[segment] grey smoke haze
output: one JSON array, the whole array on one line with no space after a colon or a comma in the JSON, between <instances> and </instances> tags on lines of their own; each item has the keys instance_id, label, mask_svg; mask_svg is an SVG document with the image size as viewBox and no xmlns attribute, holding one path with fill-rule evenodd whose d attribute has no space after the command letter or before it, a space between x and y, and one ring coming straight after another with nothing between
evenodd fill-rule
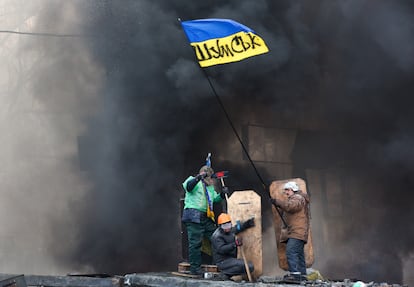
<instances>
[{"instance_id":1,"label":"grey smoke haze","mask_svg":"<svg viewBox=\"0 0 414 287\"><path fill-rule=\"evenodd\" d=\"M97 97L102 71L82 42L71 39L37 36L21 36L2 32L0 52L1 65L0 72L1 83L0 98L2 119L0 124L2 148L0 154L2 165L0 170L1 182L1 219L0 246L2 261L0 266L3 273L61 273L68 269L55 260L50 251L51 243L67 248L76 241L77 219L72 216L72 204L81 198L88 189L89 180L79 171L77 141L77 136L83 132L86 126L82 121L82 117L93 115L99 105ZM77 8L70 4L60 4L58 9L47 1L32 1L28 3L21 1L1 1L1 31L29 31L39 30L43 32L64 33L73 29L78 30ZM55 24L44 22L45 19L60 19ZM54 231L54 225L62 230L61 235ZM42 11L47 14L41 17ZM47 11L49 6L53 11Z\"/></svg>"},{"instance_id":2,"label":"grey smoke haze","mask_svg":"<svg viewBox=\"0 0 414 287\"><path fill-rule=\"evenodd\" d=\"M344 214L328 232L336 235L327 248L316 254L316 266L322 273L332 277L353 276L367 280L402 281L402 261L413 253L413 212L411 208L413 160L413 116L411 110L412 80L414 65L414 5L408 1L214 1L110 1L75 1L61 2L41 0L32 3L20 24L8 28L64 34L81 34L86 36L68 38L0 35L19 48L11 54L17 59L12 65L26 72L20 75L12 69L2 70L12 81L2 81L5 118L2 122L2 141L6 144L2 157L7 165L2 167L4 214L2 224L8 224L7 233L24 237L29 226L42 234L35 238L46 249L33 255L55 262L69 270L88 270L101 273L121 274L135 272L174 270L180 258L179 210L180 184L189 173L196 173L208 151L213 153L213 167L232 170L229 184L234 189L254 189L264 196L263 205L267 206L266 197L254 172L242 157L239 145L194 58L177 18L190 19L213 17L234 19L252 28L266 40L272 52L237 63L206 69L238 130L248 123L281 128L298 129L297 142L290 156L293 162L292 177L306 176L306 170L340 168L348 178L354 178L359 190L352 190L353 200L362 203L363 208L344 208ZM265 181L284 179L258 164ZM22 212L12 220L5 220L12 211L15 204L22 204ZM7 45L3 45L1 58L9 57ZM16 3L2 1L23 14ZM27 246L29 241L21 239L14 246ZM321 135L318 140L308 141L313 132ZM321 219L315 214L312 223L317 226Z\"/></svg>"}]
</instances>

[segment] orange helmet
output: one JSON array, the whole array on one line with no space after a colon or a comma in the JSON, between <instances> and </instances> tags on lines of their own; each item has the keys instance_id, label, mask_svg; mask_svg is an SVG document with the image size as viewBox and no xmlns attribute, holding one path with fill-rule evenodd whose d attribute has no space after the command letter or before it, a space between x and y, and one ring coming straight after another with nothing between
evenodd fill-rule
<instances>
[{"instance_id":1,"label":"orange helmet","mask_svg":"<svg viewBox=\"0 0 414 287\"><path fill-rule=\"evenodd\" d=\"M218 217L217 223L220 225L228 222L231 222L231 218L229 214L225 213L221 213Z\"/></svg>"}]
</instances>

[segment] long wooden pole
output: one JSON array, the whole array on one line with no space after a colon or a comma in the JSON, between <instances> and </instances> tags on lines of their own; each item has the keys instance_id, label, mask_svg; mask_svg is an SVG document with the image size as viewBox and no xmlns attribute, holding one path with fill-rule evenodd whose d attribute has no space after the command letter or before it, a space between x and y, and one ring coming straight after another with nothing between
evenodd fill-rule
<instances>
[{"instance_id":1,"label":"long wooden pole","mask_svg":"<svg viewBox=\"0 0 414 287\"><path fill-rule=\"evenodd\" d=\"M252 278L248 264L247 260L244 253L243 246L239 246L239 249L243 259L247 275L248 275L249 282L253 282Z\"/></svg>"}]
</instances>

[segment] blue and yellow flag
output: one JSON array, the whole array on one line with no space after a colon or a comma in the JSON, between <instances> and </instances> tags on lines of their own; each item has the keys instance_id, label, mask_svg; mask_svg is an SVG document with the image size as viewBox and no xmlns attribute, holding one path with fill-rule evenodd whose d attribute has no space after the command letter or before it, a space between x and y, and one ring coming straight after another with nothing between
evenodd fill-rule
<instances>
[{"instance_id":1,"label":"blue and yellow flag","mask_svg":"<svg viewBox=\"0 0 414 287\"><path fill-rule=\"evenodd\" d=\"M205 67L239 61L249 57L266 53L269 51L263 39L256 34L253 30L235 21L227 19L202 19L198 20L186 21L181 22L183 28L191 45L195 52L198 61L201 67Z\"/></svg>"}]
</instances>

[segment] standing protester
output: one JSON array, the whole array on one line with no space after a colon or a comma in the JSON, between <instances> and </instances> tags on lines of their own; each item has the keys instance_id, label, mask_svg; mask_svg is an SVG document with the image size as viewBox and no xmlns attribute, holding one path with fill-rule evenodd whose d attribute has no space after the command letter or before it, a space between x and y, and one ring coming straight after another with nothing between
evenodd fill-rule
<instances>
[{"instance_id":1,"label":"standing protester","mask_svg":"<svg viewBox=\"0 0 414 287\"><path fill-rule=\"evenodd\" d=\"M307 244L309 229L309 198L307 194L300 191L296 182L293 181L285 183L284 187L284 194L288 196L286 201L277 200L271 197L271 201L274 206L283 210L283 217L288 227L282 227L280 242L286 243L286 254L288 265L289 275L285 276L286 279L299 280L306 280L306 267L304 251L304 244ZM285 231L287 231L285 236Z\"/></svg>"},{"instance_id":2,"label":"standing protester","mask_svg":"<svg viewBox=\"0 0 414 287\"><path fill-rule=\"evenodd\" d=\"M243 223L237 225L233 228L231 221L231 217L225 213L221 213L218 218L218 222L219 226L213 234L211 238L212 248L213 246L213 257L222 275L223 273L222 279L227 279L232 276L246 274L246 268L243 259L237 259L237 247L242 245L242 237L236 237L237 234L255 225L254 218L252 218ZM253 264L249 262L248 265L250 272L253 272L254 268Z\"/></svg>"},{"instance_id":3,"label":"standing protester","mask_svg":"<svg viewBox=\"0 0 414 287\"><path fill-rule=\"evenodd\" d=\"M185 193L184 208L182 216L182 221L186 226L188 238L188 252L190 267L190 273L193 275L199 275L203 274L201 267L202 257L201 250L203 238L210 239L216 227L213 209L213 203L221 201L224 195L221 195L216 191L214 186L215 180L211 177L214 172L210 166L206 165L200 169L198 176L189 176L182 184L186 192Z\"/></svg>"}]
</instances>

